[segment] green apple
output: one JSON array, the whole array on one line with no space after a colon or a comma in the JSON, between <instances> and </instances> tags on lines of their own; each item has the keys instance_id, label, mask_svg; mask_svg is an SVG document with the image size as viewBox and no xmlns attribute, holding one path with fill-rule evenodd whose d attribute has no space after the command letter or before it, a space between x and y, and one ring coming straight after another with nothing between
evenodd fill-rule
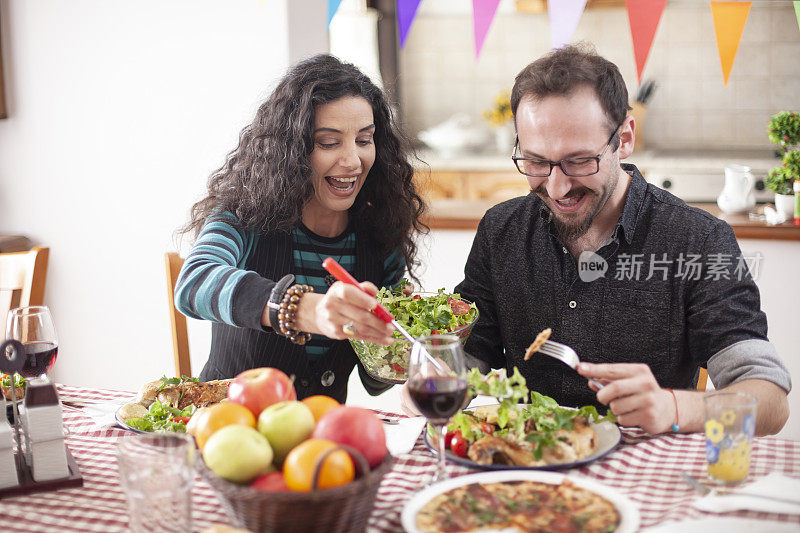
<instances>
[{"instance_id":1,"label":"green apple","mask_svg":"<svg viewBox=\"0 0 800 533\"><path fill-rule=\"evenodd\" d=\"M277 464L282 463L290 451L297 445L310 437L315 425L315 421L311 411L304 403L297 401L282 401L265 408L258 417L258 431L267 438L274 452L274 459Z\"/></svg>"},{"instance_id":2,"label":"green apple","mask_svg":"<svg viewBox=\"0 0 800 533\"><path fill-rule=\"evenodd\" d=\"M202 453L206 465L217 475L227 480L238 483L248 483L254 479L272 470L273 451L267 439L259 432L248 426L235 424L224 427L217 431L207 440Z\"/></svg>"}]
</instances>

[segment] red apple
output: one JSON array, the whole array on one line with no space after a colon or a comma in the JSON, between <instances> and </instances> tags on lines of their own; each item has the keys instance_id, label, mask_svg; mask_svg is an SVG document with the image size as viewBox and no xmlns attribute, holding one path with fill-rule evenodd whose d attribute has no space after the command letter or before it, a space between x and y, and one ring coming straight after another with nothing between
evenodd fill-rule
<instances>
[{"instance_id":1,"label":"red apple","mask_svg":"<svg viewBox=\"0 0 800 533\"><path fill-rule=\"evenodd\" d=\"M275 471L259 477L251 483L251 487L258 490L269 492L283 492L289 490L284 475L282 471Z\"/></svg>"},{"instance_id":2,"label":"red apple","mask_svg":"<svg viewBox=\"0 0 800 533\"><path fill-rule=\"evenodd\" d=\"M320 418L312 434L312 438L318 438L327 439L337 443L353 447L363 455L371 468L379 464L387 453L386 440L382 422L372 411L363 408L348 406L341 406L330 411Z\"/></svg>"},{"instance_id":3,"label":"red apple","mask_svg":"<svg viewBox=\"0 0 800 533\"><path fill-rule=\"evenodd\" d=\"M237 375L229 386L227 395L229 400L244 406L250 410L257 420L262 411L267 407L278 402L290 400L296 400L296 393L291 380L284 372L274 368L255 368L243 372Z\"/></svg>"}]
</instances>

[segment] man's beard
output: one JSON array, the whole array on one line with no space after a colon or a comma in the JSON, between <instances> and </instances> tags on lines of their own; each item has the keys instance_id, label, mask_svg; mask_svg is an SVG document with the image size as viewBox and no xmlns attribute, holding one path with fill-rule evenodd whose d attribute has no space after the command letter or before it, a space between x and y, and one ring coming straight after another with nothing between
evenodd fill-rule
<instances>
[{"instance_id":1,"label":"man's beard","mask_svg":"<svg viewBox=\"0 0 800 533\"><path fill-rule=\"evenodd\" d=\"M569 198L585 194L584 202L595 200L588 213L583 219L572 222L562 219L556 207L548 206L552 214L551 219L561 241L566 244L574 242L587 233L596 217L606 204L616 188L616 180L608 180L601 197L597 192L585 187L579 187L571 190L564 198ZM543 183L532 191L544 201L547 206L548 202L556 203L549 196Z\"/></svg>"}]
</instances>

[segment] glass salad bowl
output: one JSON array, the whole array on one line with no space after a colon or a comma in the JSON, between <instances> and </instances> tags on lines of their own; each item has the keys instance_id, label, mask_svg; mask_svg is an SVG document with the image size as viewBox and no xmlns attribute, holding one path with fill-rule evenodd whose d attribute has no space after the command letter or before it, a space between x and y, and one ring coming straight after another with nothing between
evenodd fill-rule
<instances>
[{"instance_id":1,"label":"glass salad bowl","mask_svg":"<svg viewBox=\"0 0 800 533\"><path fill-rule=\"evenodd\" d=\"M387 289L381 289L377 298L414 337L431 334L448 334L458 336L463 343L467 338L478 319L479 314L477 308L474 304L455 295L439 291L438 293L422 292L409 296L393 294ZM408 378L407 372L412 344L395 331L395 342L387 346L354 339L349 340L357 356L369 376L382 382L394 384L404 383ZM429 326L450 322L448 325L435 328Z\"/></svg>"}]
</instances>

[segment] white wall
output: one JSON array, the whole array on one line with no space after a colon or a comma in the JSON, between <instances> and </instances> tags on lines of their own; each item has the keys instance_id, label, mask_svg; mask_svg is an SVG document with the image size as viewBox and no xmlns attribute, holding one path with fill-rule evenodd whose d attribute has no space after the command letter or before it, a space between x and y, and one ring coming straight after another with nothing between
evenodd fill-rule
<instances>
[{"instance_id":1,"label":"white wall","mask_svg":"<svg viewBox=\"0 0 800 533\"><path fill-rule=\"evenodd\" d=\"M237 141L237 136L288 64L287 0L170 1L156 0L7 0L2 3L2 45L9 118L0 122L0 233L24 234L51 248L46 302L53 309L61 345L54 378L63 383L131 389L172 370L172 352L166 300L163 252L174 248L173 231L186 221L190 205L204 192L206 179Z\"/></svg>"}]
</instances>

